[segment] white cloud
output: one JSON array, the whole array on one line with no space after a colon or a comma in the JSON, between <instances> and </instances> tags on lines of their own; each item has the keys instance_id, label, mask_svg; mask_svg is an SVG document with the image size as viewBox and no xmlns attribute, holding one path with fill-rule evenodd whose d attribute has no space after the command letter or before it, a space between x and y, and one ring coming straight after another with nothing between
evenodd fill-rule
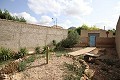
<instances>
[{"instance_id":1,"label":"white cloud","mask_svg":"<svg viewBox=\"0 0 120 80\"><path fill-rule=\"evenodd\" d=\"M28 13L26 12L23 12L19 13L14 13L12 14L13 16L24 17L27 22L30 23L37 23L37 20L32 16Z\"/></svg>"},{"instance_id":2,"label":"white cloud","mask_svg":"<svg viewBox=\"0 0 120 80\"><path fill-rule=\"evenodd\" d=\"M120 11L120 1L116 4L115 9L117 14L118 13L119 15Z\"/></svg>"},{"instance_id":3,"label":"white cloud","mask_svg":"<svg viewBox=\"0 0 120 80\"><path fill-rule=\"evenodd\" d=\"M48 16L41 16L40 22L39 23L43 25L48 25L52 22L52 18L51 18Z\"/></svg>"},{"instance_id":4,"label":"white cloud","mask_svg":"<svg viewBox=\"0 0 120 80\"><path fill-rule=\"evenodd\" d=\"M92 9L89 5L89 2L85 2L84 0L78 0L80 1L76 0L72 0L74 1L69 2L69 5L68 3L66 10L65 8L66 14L71 15L78 15L78 16L82 14L83 15L89 15L91 13Z\"/></svg>"},{"instance_id":5,"label":"white cloud","mask_svg":"<svg viewBox=\"0 0 120 80\"><path fill-rule=\"evenodd\" d=\"M91 0L85 0L87 1L83 0L28 0L28 4L29 8L37 14L45 14L52 13L55 17L56 15L59 16L62 14L63 16L64 14L76 16L87 15L91 13L92 9L90 5L89 5L91 2Z\"/></svg>"},{"instance_id":6,"label":"white cloud","mask_svg":"<svg viewBox=\"0 0 120 80\"><path fill-rule=\"evenodd\" d=\"M69 20L65 20L63 23L59 24L61 26L65 28L65 29L69 29L67 28L71 27L72 22Z\"/></svg>"},{"instance_id":7,"label":"white cloud","mask_svg":"<svg viewBox=\"0 0 120 80\"><path fill-rule=\"evenodd\" d=\"M116 28L116 25L117 21L116 20L112 21L108 20L104 20L104 21L97 22L95 25L101 29L104 29L104 25L106 30L111 29L115 28L114 29Z\"/></svg>"},{"instance_id":8,"label":"white cloud","mask_svg":"<svg viewBox=\"0 0 120 80\"><path fill-rule=\"evenodd\" d=\"M48 13L59 14L62 8L62 7L59 2L58 2L55 0L28 0L28 4L29 8L35 12L37 14L47 14Z\"/></svg>"}]
</instances>

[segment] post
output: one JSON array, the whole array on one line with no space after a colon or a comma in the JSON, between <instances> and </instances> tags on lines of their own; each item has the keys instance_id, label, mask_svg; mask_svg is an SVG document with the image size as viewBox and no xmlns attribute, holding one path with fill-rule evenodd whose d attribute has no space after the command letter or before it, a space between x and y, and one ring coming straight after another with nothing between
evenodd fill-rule
<instances>
[{"instance_id":1,"label":"post","mask_svg":"<svg viewBox=\"0 0 120 80\"><path fill-rule=\"evenodd\" d=\"M56 19L56 29L57 27L57 17Z\"/></svg>"},{"instance_id":2,"label":"post","mask_svg":"<svg viewBox=\"0 0 120 80\"><path fill-rule=\"evenodd\" d=\"M48 64L49 55L48 51L49 53L49 47L47 45L46 50L46 63Z\"/></svg>"}]
</instances>

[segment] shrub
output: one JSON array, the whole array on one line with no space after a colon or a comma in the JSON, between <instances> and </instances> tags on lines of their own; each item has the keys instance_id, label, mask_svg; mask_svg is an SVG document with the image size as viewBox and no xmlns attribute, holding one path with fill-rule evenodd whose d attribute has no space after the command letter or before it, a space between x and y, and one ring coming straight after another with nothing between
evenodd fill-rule
<instances>
[{"instance_id":1,"label":"shrub","mask_svg":"<svg viewBox=\"0 0 120 80\"><path fill-rule=\"evenodd\" d=\"M70 31L67 38L59 42L56 46L55 50L63 50L65 48L71 48L72 47L79 42L79 34L75 31Z\"/></svg>"},{"instance_id":2,"label":"shrub","mask_svg":"<svg viewBox=\"0 0 120 80\"><path fill-rule=\"evenodd\" d=\"M18 52L15 56L16 59L24 57L28 52L26 48L20 48L20 52L19 50Z\"/></svg>"},{"instance_id":3,"label":"shrub","mask_svg":"<svg viewBox=\"0 0 120 80\"><path fill-rule=\"evenodd\" d=\"M11 57L12 59L12 51L10 49L1 47L0 50L0 61L5 61L10 59Z\"/></svg>"},{"instance_id":4,"label":"shrub","mask_svg":"<svg viewBox=\"0 0 120 80\"><path fill-rule=\"evenodd\" d=\"M52 42L55 47L56 45L56 40L53 40Z\"/></svg>"},{"instance_id":5,"label":"shrub","mask_svg":"<svg viewBox=\"0 0 120 80\"><path fill-rule=\"evenodd\" d=\"M21 72L19 71L24 71L26 68L26 63L27 62L23 61L19 63L18 66L18 71Z\"/></svg>"},{"instance_id":6,"label":"shrub","mask_svg":"<svg viewBox=\"0 0 120 80\"><path fill-rule=\"evenodd\" d=\"M39 46L35 48L35 52L36 54L40 54L41 53L40 48Z\"/></svg>"},{"instance_id":7,"label":"shrub","mask_svg":"<svg viewBox=\"0 0 120 80\"><path fill-rule=\"evenodd\" d=\"M62 46L65 42L65 40L60 41L57 45L56 44L55 50L61 51L59 50L64 50L64 47Z\"/></svg>"},{"instance_id":8,"label":"shrub","mask_svg":"<svg viewBox=\"0 0 120 80\"><path fill-rule=\"evenodd\" d=\"M71 31L68 35L68 36L65 42L67 43L63 45L65 46L63 47L68 48L72 47L79 42L79 34L75 31Z\"/></svg>"}]
</instances>

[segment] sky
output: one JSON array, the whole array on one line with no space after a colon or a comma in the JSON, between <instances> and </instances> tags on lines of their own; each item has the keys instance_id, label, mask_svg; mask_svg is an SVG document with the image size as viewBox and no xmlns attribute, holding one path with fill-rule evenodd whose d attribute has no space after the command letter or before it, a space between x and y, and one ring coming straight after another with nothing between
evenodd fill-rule
<instances>
[{"instance_id":1,"label":"sky","mask_svg":"<svg viewBox=\"0 0 120 80\"><path fill-rule=\"evenodd\" d=\"M39 25L50 26L54 25L56 22L56 18L57 20L57 25L61 26L66 29L70 27L78 27L84 24L89 25L87 26L92 26L94 25L103 30L105 25L106 30L116 28L116 26L120 13L120 0L0 0L0 9L2 10L7 9L10 13L12 16L16 16L23 17L27 20L27 23L35 24Z\"/></svg>"}]
</instances>

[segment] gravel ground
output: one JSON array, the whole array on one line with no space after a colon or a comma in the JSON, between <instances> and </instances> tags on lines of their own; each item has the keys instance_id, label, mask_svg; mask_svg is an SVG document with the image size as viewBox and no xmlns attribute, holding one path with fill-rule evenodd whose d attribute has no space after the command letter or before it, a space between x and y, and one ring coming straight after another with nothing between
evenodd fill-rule
<instances>
[{"instance_id":1,"label":"gravel ground","mask_svg":"<svg viewBox=\"0 0 120 80\"><path fill-rule=\"evenodd\" d=\"M52 55L49 61L49 64L44 63L46 62L45 58L43 58L35 60L36 61L32 63L25 71L18 73L17 73L12 76L12 80L62 80L63 77L62 77L64 73L63 65L65 61L67 63L72 63L72 59L70 58L64 57L66 56L57 57L53 55L53 57Z\"/></svg>"}]
</instances>

